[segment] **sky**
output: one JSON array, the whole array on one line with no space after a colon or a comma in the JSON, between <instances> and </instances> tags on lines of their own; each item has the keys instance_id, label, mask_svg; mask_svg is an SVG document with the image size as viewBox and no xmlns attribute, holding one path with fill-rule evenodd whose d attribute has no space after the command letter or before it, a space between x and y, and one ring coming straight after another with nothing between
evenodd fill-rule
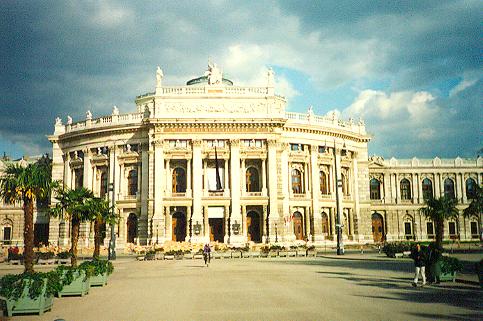
<instances>
[{"instance_id":1,"label":"sky","mask_svg":"<svg viewBox=\"0 0 483 321\"><path fill-rule=\"evenodd\" d=\"M209 58L223 69L224 75L238 85L262 85L267 68L275 70L276 93L287 97L287 111L306 112L310 105L319 116L336 110L345 119L362 117L370 134L369 153L389 158L475 157L483 154L482 61L483 1L218 1L12 1L0 1L0 152L15 158L51 152L51 145L45 136L53 134L55 118L60 116L65 122L68 114L76 121L84 120L87 109L96 117L110 114L115 104L122 113L135 112L134 96L154 91L156 66L161 66L165 76L163 83L167 85L183 85L187 80L204 74Z\"/></svg>"}]
</instances>

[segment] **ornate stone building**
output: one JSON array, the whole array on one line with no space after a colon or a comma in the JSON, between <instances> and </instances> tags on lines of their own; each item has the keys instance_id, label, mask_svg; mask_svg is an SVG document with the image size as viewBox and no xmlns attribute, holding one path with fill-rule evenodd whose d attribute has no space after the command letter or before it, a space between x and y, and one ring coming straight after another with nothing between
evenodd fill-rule
<instances>
[{"instance_id":1,"label":"ornate stone building","mask_svg":"<svg viewBox=\"0 0 483 321\"><path fill-rule=\"evenodd\" d=\"M60 180L72 188L83 186L93 190L96 195L109 197L115 204L121 220L115 228L118 246L122 247L128 242L153 243L167 240L201 242L209 240L237 244L249 242L289 242L297 240L308 240L316 242L334 242L337 211L339 207L344 238L349 242L368 242L408 238L423 239L432 237L431 225L418 212L430 190L435 196L452 192L461 203L460 210L467 206L474 184L482 184L482 159L464 160L388 160L368 156L367 145L370 140L363 121L340 120L335 113L327 116L314 115L311 108L305 114L286 111L286 99L275 94L273 71L268 71L265 85L260 87L241 87L222 77L222 71L215 65L210 63L205 76L188 81L185 86L164 86L162 69L157 70L155 91L135 97L136 111L122 115L115 106L111 115L94 118L89 110L85 120L73 123L68 115L66 124L57 118L54 134L48 137L53 146L53 179ZM478 238L481 218L461 219L448 223L449 236L458 235L463 239ZM51 218L49 229L50 243L68 244L68 224ZM81 246L92 241L92 227L85 223L81 231Z\"/></svg>"}]
</instances>

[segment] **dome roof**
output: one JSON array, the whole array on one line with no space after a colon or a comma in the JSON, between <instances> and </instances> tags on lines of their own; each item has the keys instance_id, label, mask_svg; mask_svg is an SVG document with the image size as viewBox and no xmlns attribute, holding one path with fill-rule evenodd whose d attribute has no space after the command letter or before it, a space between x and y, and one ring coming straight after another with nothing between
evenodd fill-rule
<instances>
[{"instance_id":1,"label":"dome roof","mask_svg":"<svg viewBox=\"0 0 483 321\"><path fill-rule=\"evenodd\" d=\"M203 76L189 80L189 81L185 84L189 86L194 85L207 85L208 83L208 76ZM231 80L224 78L222 80L222 84L230 86L234 85L233 84L233 82Z\"/></svg>"}]
</instances>

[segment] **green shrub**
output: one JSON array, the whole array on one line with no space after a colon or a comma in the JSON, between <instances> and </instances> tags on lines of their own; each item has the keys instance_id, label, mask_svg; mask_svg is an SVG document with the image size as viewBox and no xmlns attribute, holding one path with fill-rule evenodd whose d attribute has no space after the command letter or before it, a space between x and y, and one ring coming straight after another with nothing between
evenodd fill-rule
<instances>
[{"instance_id":1,"label":"green shrub","mask_svg":"<svg viewBox=\"0 0 483 321\"><path fill-rule=\"evenodd\" d=\"M91 261L86 261L79 265L79 269L83 269L90 272L89 276L90 275L96 275L94 276L101 275L107 273L107 275L110 275L113 271L113 266L112 261L95 259Z\"/></svg>"},{"instance_id":2,"label":"green shrub","mask_svg":"<svg viewBox=\"0 0 483 321\"><path fill-rule=\"evenodd\" d=\"M37 258L37 259L41 259L46 260L54 258L55 255L54 252L36 252L35 254Z\"/></svg>"},{"instance_id":3,"label":"green shrub","mask_svg":"<svg viewBox=\"0 0 483 321\"><path fill-rule=\"evenodd\" d=\"M463 265L458 259L454 257L442 256L440 260L441 268L441 272L445 274L452 274L452 273L461 271L463 269Z\"/></svg>"},{"instance_id":4,"label":"green shrub","mask_svg":"<svg viewBox=\"0 0 483 321\"><path fill-rule=\"evenodd\" d=\"M0 280L0 296L10 299L15 300L19 299L22 294L25 287L28 287L29 297L32 299L36 299L41 295L45 278L47 280L46 293L47 296L54 295L62 289L62 285L59 274L54 270L46 273L38 272L31 274L26 273L13 275L11 274L3 276Z\"/></svg>"},{"instance_id":5,"label":"green shrub","mask_svg":"<svg viewBox=\"0 0 483 321\"><path fill-rule=\"evenodd\" d=\"M71 257L71 253L68 251L65 251L57 253L57 258L62 259L67 259Z\"/></svg>"},{"instance_id":6,"label":"green shrub","mask_svg":"<svg viewBox=\"0 0 483 321\"><path fill-rule=\"evenodd\" d=\"M410 251L415 247L415 243L405 242L386 242L381 250L389 257L395 257L396 252L397 253L401 253L406 251Z\"/></svg>"}]
</instances>

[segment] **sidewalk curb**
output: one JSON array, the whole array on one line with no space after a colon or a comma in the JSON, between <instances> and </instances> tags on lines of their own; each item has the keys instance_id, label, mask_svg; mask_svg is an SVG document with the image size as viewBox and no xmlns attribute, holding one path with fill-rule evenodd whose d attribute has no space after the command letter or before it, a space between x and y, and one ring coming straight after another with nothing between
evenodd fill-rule
<instances>
[{"instance_id":1,"label":"sidewalk curb","mask_svg":"<svg viewBox=\"0 0 483 321\"><path fill-rule=\"evenodd\" d=\"M338 259L345 260L350 260L365 261L384 262L390 262L401 261L399 260L394 259L388 258L390 259L376 258L356 258L350 257L336 256L338 257L330 256L318 255L315 257L322 258L331 259L340 260Z\"/></svg>"},{"instance_id":2,"label":"sidewalk curb","mask_svg":"<svg viewBox=\"0 0 483 321\"><path fill-rule=\"evenodd\" d=\"M463 279L459 279L457 278L456 277L455 282L460 283L467 284L471 285L480 286L479 282L475 281L467 280Z\"/></svg>"}]
</instances>

